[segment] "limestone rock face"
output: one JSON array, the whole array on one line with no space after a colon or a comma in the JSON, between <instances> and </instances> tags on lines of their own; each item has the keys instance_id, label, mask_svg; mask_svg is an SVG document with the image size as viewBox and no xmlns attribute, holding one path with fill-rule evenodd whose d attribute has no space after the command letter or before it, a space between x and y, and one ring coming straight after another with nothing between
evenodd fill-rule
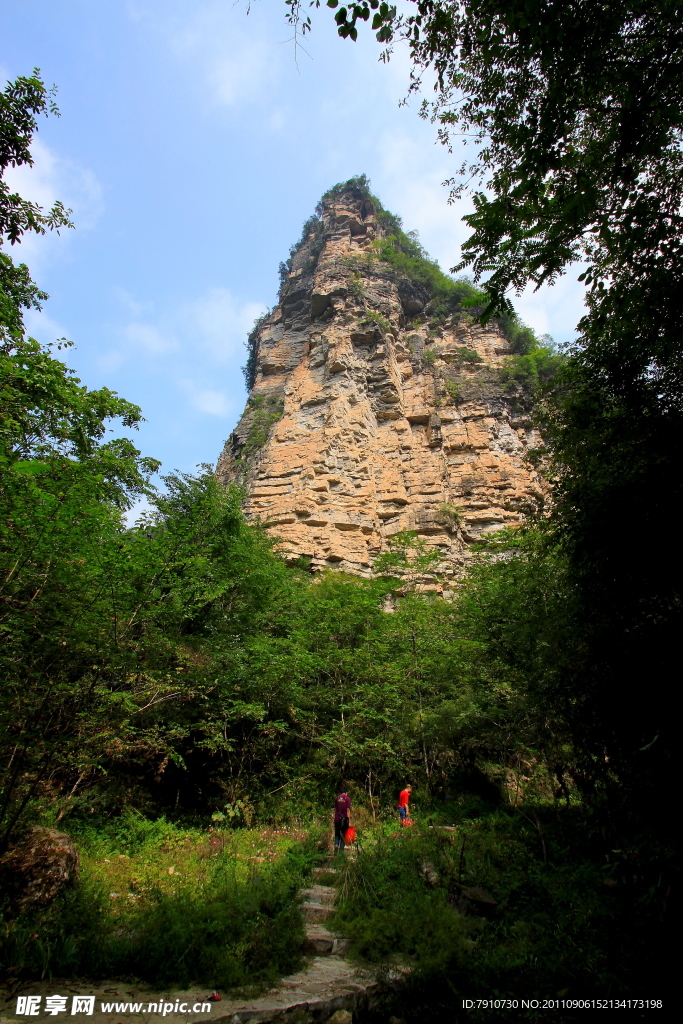
<instances>
[{"instance_id":1,"label":"limestone rock face","mask_svg":"<svg viewBox=\"0 0 683 1024\"><path fill-rule=\"evenodd\" d=\"M330 567L364 575L371 574L373 560L398 532L413 531L441 553L440 573L447 587L467 558L468 546L488 532L520 521L523 507L538 496L542 484L524 456L541 442L526 411L506 390L499 372L511 348L497 327L482 328L463 312L434 324L428 290L380 258L372 242L387 233L372 203L346 192L323 206L321 219L295 253L276 308L259 325L253 345L254 383L244 414L224 448L217 466L218 479L243 483L247 491L246 512L280 538L288 557L308 556L314 568Z\"/></svg>"}]
</instances>

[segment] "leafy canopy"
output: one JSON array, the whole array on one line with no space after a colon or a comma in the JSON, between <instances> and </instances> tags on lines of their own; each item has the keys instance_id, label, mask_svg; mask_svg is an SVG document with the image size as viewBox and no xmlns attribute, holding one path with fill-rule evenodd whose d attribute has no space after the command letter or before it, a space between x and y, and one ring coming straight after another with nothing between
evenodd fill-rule
<instances>
[{"instance_id":1,"label":"leafy canopy","mask_svg":"<svg viewBox=\"0 0 683 1024\"><path fill-rule=\"evenodd\" d=\"M41 114L60 114L54 100L55 88L47 90L37 68L31 77L19 77L14 81L8 83L4 91L0 93L0 179L9 167L34 164L29 145L37 128L37 117ZM42 234L49 230L73 226L69 218L70 211L58 200L47 213L42 207L11 192L6 182L0 180L0 236L14 244L28 231Z\"/></svg>"}]
</instances>

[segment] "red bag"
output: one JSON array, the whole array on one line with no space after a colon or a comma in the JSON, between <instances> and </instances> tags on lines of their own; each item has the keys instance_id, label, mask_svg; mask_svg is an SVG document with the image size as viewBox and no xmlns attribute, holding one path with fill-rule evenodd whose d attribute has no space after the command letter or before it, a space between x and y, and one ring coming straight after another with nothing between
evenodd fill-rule
<instances>
[{"instance_id":1,"label":"red bag","mask_svg":"<svg viewBox=\"0 0 683 1024\"><path fill-rule=\"evenodd\" d=\"M344 839L346 844L354 844L356 837L356 831L354 827L350 826L345 832Z\"/></svg>"}]
</instances>

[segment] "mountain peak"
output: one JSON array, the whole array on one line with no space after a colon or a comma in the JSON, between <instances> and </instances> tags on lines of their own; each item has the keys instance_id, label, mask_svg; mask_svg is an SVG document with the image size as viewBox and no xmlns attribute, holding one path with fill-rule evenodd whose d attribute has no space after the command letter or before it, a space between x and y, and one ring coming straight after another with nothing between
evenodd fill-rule
<instances>
[{"instance_id":1,"label":"mountain peak","mask_svg":"<svg viewBox=\"0 0 683 1024\"><path fill-rule=\"evenodd\" d=\"M439 591L458 577L472 543L494 529L521 522L523 508L538 497L542 482L523 457L541 441L529 418L529 397L504 381L502 370L513 348L498 324L481 327L467 310L482 294L469 282L448 277L425 253L415 235L403 233L400 219L385 211L363 175L326 192L284 265L278 305L258 322L250 335L249 396L244 414L218 460L217 476L225 482L238 481L247 489L246 515L259 518L280 539L289 558L308 557L314 569L333 567L369 576L374 560L398 534L413 533L439 552Z\"/></svg>"}]
</instances>

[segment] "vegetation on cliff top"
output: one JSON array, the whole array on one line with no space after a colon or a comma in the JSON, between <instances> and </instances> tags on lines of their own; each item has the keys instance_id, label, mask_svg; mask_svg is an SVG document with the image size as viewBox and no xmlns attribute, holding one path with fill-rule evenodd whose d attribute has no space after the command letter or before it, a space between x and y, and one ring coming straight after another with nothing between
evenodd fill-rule
<instances>
[{"instance_id":1,"label":"vegetation on cliff top","mask_svg":"<svg viewBox=\"0 0 683 1024\"><path fill-rule=\"evenodd\" d=\"M404 277L425 287L430 297L428 312L431 321L441 321L450 316L465 311L474 316L481 314L488 302L488 295L465 277L455 278L443 271L437 262L430 257L420 242L416 232L405 232L399 216L385 209L379 198L371 191L370 182L366 175L362 174L334 186L324 194L317 209L317 215L321 216L323 207L346 193L358 200L371 203L378 221L388 234L376 241L374 247L380 259L393 267ZM494 319L510 342L514 355L527 355L540 344L533 330L520 323L516 314L511 310Z\"/></svg>"},{"instance_id":2,"label":"vegetation on cliff top","mask_svg":"<svg viewBox=\"0 0 683 1024\"><path fill-rule=\"evenodd\" d=\"M431 324L441 324L451 317L464 314L475 318L481 316L489 301L488 294L463 275L455 278L442 270L437 262L430 257L420 242L416 232L404 232L400 217L385 209L378 197L371 191L370 182L364 173L334 186L323 195L314 214L304 223L299 240L291 247L288 259L279 267L281 292L292 269L294 258L304 245L309 245L308 268L312 268L320 253L324 239L322 217L325 206L346 195L371 204L378 221L388 233L374 243L373 251L377 258L394 268L401 277L425 288L430 299L427 312ZM559 367L562 360L549 337L539 338L533 330L522 323L511 307L495 315L493 319L511 345L513 356L503 378L528 385L550 379ZM246 342L248 356L243 372L248 391L254 386L258 360L259 331L270 316L269 312L256 320Z\"/></svg>"}]
</instances>

